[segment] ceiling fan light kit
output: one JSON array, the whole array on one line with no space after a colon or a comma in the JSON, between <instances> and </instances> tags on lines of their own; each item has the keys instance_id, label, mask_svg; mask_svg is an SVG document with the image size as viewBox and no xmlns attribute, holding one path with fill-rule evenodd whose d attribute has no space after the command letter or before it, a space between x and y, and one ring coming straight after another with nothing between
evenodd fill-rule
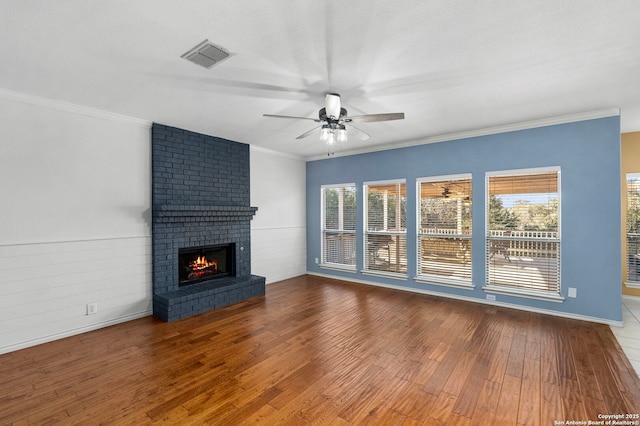
<instances>
[{"instance_id":1,"label":"ceiling fan light kit","mask_svg":"<svg viewBox=\"0 0 640 426\"><path fill-rule=\"evenodd\" d=\"M322 126L321 125L320 140L331 146L338 142L342 143L348 140L346 128L344 124L339 124L333 127L328 124L326 124Z\"/></svg>"},{"instance_id":2,"label":"ceiling fan light kit","mask_svg":"<svg viewBox=\"0 0 640 426\"><path fill-rule=\"evenodd\" d=\"M340 142L346 142L347 140L347 133L346 129L344 125L342 125L337 131L337 141Z\"/></svg>"},{"instance_id":3,"label":"ceiling fan light kit","mask_svg":"<svg viewBox=\"0 0 640 426\"><path fill-rule=\"evenodd\" d=\"M362 140L367 140L370 136L366 133L350 124L352 121L359 122L369 122L386 121L404 119L404 113L371 114L351 117L349 117L346 109L341 106L341 99L339 94L333 93L325 93L325 106L319 110L318 119L306 117L287 116L281 115L265 114L262 116L279 118L311 120L317 123L321 123L320 130L320 140L324 142L329 146L333 146L337 142L345 142L348 140L347 133L347 125L357 137ZM295 138L300 139L307 137L318 128L315 128Z\"/></svg>"}]
</instances>

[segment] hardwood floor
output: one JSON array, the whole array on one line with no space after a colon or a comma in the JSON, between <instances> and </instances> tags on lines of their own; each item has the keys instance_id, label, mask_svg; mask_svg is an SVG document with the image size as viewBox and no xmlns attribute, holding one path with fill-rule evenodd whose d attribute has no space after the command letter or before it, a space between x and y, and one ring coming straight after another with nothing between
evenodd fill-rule
<instances>
[{"instance_id":1,"label":"hardwood floor","mask_svg":"<svg viewBox=\"0 0 640 426\"><path fill-rule=\"evenodd\" d=\"M598 414L640 414L640 382L607 326L309 276L304 276L266 286L268 295L170 324L148 317L0 356L0 424L140 424L157 423L188 425L217 424L305 425L310 424L360 425L488 425L492 424L553 425L555 420L599 420Z\"/></svg>"}]
</instances>

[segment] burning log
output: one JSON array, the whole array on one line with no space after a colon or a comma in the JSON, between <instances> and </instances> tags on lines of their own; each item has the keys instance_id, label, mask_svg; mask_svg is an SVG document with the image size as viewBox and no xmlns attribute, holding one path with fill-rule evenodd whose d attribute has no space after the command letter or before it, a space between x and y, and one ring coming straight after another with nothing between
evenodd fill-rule
<instances>
[{"instance_id":1,"label":"burning log","mask_svg":"<svg viewBox=\"0 0 640 426\"><path fill-rule=\"evenodd\" d=\"M210 261L204 256L199 256L188 264L192 271L188 274L188 279L192 279L201 278L210 275L214 275L218 270L218 266L216 260Z\"/></svg>"}]
</instances>

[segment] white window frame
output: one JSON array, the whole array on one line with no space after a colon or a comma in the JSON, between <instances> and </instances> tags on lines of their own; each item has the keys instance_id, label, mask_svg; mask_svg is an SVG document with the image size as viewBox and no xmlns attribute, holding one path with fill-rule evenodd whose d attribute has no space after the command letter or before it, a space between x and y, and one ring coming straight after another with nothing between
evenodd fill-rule
<instances>
[{"instance_id":1,"label":"white window frame","mask_svg":"<svg viewBox=\"0 0 640 426\"><path fill-rule=\"evenodd\" d=\"M446 175L427 177L421 177L416 180L416 226L417 230L416 241L416 252L417 256L415 281L439 285L458 287L469 289L475 289L472 280L472 233L463 233L461 229L458 229L459 232L451 232L451 230L433 230L433 232L421 229L422 217L422 195L421 188L422 184L427 183L447 181L466 180L471 180L471 192L473 189L472 173L463 173L461 174ZM466 245L465 253L461 254L468 260L468 265L465 265L465 269L468 269L469 279L447 277L443 275L422 273L421 267L422 261L421 257L422 249L422 237L452 239L459 240Z\"/></svg>"},{"instance_id":2,"label":"white window frame","mask_svg":"<svg viewBox=\"0 0 640 426\"><path fill-rule=\"evenodd\" d=\"M640 277L638 280L632 279L630 274L632 267L639 269L640 269L640 254L636 253L631 254L631 248L630 235L627 231L629 207L629 201L628 197L629 193L628 187L630 179L640 179L640 173L627 173L625 177L625 194L626 204L624 207L626 220L624 224L625 240L625 267L626 269L625 273L626 277L625 286L629 288L640 288ZM640 239L640 234L633 234L635 239L636 238ZM637 270L638 274L633 275L640 275L640 270ZM634 243L640 244L640 240ZM632 266L632 262L635 264Z\"/></svg>"},{"instance_id":3,"label":"white window frame","mask_svg":"<svg viewBox=\"0 0 640 426\"><path fill-rule=\"evenodd\" d=\"M407 231L406 227L407 221L407 217L405 217L405 227L401 230L392 230L368 231L368 224L369 220L368 211L369 186L403 184L405 188L406 197L407 186L406 179L392 179L394 180L371 181L363 183L363 248L363 274L374 275L406 280L408 277L408 270L404 272L378 270L369 268L369 251L367 247L368 236L373 235L384 236L388 236L392 238L399 238L404 237L405 249L405 259L408 263L406 248L407 240ZM396 260L398 261L398 253L396 253ZM389 252L389 257L392 255Z\"/></svg>"},{"instance_id":4,"label":"white window frame","mask_svg":"<svg viewBox=\"0 0 640 426\"><path fill-rule=\"evenodd\" d=\"M352 188L357 199L357 185L354 183L344 183L342 184L329 184L321 186L321 259L320 266L326 268L343 270L352 272L356 272L356 238L355 221L357 221L357 203L355 207L354 230L345 230L341 219L339 221L339 229L330 229L326 228L326 189L337 189ZM339 234L341 248L344 243L344 237L348 238L353 241L352 254L347 257L353 260L353 263L328 262L326 258L327 246L327 233L335 234ZM345 210L339 211L339 216L342 217ZM344 251L344 248L340 250Z\"/></svg>"},{"instance_id":5,"label":"white window frame","mask_svg":"<svg viewBox=\"0 0 640 426\"><path fill-rule=\"evenodd\" d=\"M484 291L490 293L497 293L528 298L559 302L565 301L561 295L562 291L561 274L562 243L561 220L562 216L561 211L562 206L561 181L561 168L558 166L517 169L485 172L485 257L486 273ZM492 254L490 248L491 241L501 237L490 237L489 219L490 191L490 178L499 176L522 175L547 173L556 171L557 175L558 211L557 210L558 220L557 239L551 238L547 239L541 238L536 238L535 241L548 242L556 242L558 246L557 251L557 291L547 291L532 289L521 288L514 286L498 285L490 283L490 262ZM505 238L503 240L516 239L513 237ZM524 241L528 238L522 237Z\"/></svg>"}]
</instances>

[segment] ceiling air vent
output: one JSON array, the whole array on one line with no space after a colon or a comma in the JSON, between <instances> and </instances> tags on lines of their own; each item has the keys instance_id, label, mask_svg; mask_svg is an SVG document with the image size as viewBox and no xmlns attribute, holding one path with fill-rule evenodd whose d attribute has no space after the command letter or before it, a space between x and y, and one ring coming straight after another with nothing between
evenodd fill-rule
<instances>
[{"instance_id":1,"label":"ceiling air vent","mask_svg":"<svg viewBox=\"0 0 640 426\"><path fill-rule=\"evenodd\" d=\"M207 40L205 40L181 56L182 58L208 69L228 58L231 54L224 49L211 43Z\"/></svg>"}]
</instances>

